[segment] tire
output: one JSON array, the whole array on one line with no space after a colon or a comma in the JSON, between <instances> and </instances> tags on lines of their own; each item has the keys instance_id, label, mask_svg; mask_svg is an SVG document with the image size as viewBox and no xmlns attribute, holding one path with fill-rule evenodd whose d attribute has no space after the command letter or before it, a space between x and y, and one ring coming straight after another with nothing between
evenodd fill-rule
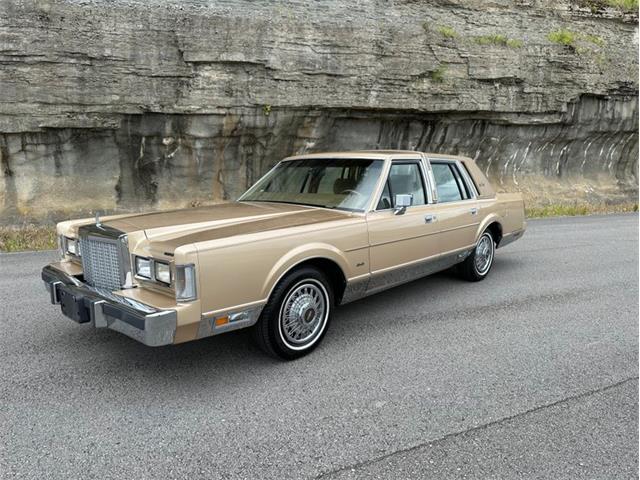
<instances>
[{"instance_id":1,"label":"tire","mask_svg":"<svg viewBox=\"0 0 640 480\"><path fill-rule=\"evenodd\" d=\"M259 347L269 355L286 360L292 360L308 354L318 346L328 329L334 304L334 295L330 283L322 272L312 267L302 267L287 274L275 287L270 298L253 330L254 338Z\"/></svg>"},{"instance_id":2,"label":"tire","mask_svg":"<svg viewBox=\"0 0 640 480\"><path fill-rule=\"evenodd\" d=\"M485 230L479 239L473 251L459 266L458 271L461 277L469 281L481 281L486 277L491 269L494 260L496 247L494 238L489 230Z\"/></svg>"}]
</instances>

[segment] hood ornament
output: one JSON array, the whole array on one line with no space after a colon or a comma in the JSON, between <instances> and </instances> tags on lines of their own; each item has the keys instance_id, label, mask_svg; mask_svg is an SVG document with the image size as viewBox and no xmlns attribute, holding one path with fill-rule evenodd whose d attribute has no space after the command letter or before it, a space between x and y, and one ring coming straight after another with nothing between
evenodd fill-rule
<instances>
[{"instance_id":1,"label":"hood ornament","mask_svg":"<svg viewBox=\"0 0 640 480\"><path fill-rule=\"evenodd\" d=\"M102 224L100 220L100 213L97 211L95 214L95 223L96 227L101 228L102 226Z\"/></svg>"}]
</instances>

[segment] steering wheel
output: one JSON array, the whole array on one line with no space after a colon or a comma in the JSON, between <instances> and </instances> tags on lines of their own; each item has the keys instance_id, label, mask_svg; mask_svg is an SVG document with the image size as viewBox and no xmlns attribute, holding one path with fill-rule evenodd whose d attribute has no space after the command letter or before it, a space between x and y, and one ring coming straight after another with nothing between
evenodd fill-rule
<instances>
[{"instance_id":1,"label":"steering wheel","mask_svg":"<svg viewBox=\"0 0 640 480\"><path fill-rule=\"evenodd\" d=\"M346 189L342 191L341 190L340 194L355 194L360 197L363 197L363 194L355 190L351 189Z\"/></svg>"}]
</instances>

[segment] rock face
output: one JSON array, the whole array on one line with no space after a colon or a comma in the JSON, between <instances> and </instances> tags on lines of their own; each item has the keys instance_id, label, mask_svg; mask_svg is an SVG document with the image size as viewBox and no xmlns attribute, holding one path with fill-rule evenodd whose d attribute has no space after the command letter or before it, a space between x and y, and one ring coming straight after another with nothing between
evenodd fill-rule
<instances>
[{"instance_id":1,"label":"rock face","mask_svg":"<svg viewBox=\"0 0 640 480\"><path fill-rule=\"evenodd\" d=\"M338 149L397 148L464 154L475 158L499 189L524 190L529 198L552 201L575 199L615 202L638 194L638 49L637 14L568 2L537 0L399 0L251 1L239 0L181 1L15 0L0 2L0 223L47 220L96 210L115 211L162 208L233 199L280 158L295 153Z\"/></svg>"}]
</instances>

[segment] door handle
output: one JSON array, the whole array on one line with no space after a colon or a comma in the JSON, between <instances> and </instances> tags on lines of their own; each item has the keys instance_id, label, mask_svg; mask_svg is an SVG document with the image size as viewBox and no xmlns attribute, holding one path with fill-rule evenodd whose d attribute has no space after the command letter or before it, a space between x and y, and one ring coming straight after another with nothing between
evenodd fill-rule
<instances>
[{"instance_id":1,"label":"door handle","mask_svg":"<svg viewBox=\"0 0 640 480\"><path fill-rule=\"evenodd\" d=\"M424 216L425 223L431 223L436 221L436 215L431 214Z\"/></svg>"},{"instance_id":2,"label":"door handle","mask_svg":"<svg viewBox=\"0 0 640 480\"><path fill-rule=\"evenodd\" d=\"M474 207L475 208L471 208L470 213L471 211L471 215L476 215L478 213L478 209Z\"/></svg>"}]
</instances>

